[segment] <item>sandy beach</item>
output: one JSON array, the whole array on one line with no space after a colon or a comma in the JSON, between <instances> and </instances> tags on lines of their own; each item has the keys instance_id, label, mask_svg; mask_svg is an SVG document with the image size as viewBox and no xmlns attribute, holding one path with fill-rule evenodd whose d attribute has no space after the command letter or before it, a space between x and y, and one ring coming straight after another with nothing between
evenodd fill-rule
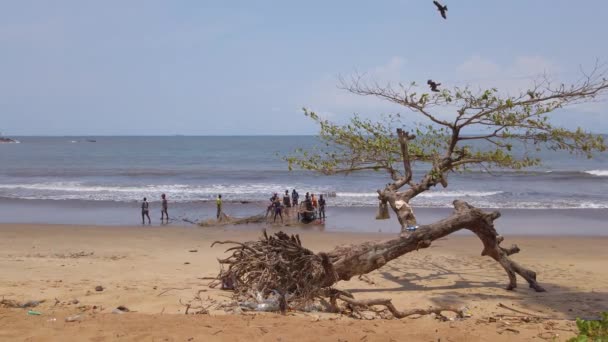
<instances>
[{"instance_id":1,"label":"sandy beach","mask_svg":"<svg viewBox=\"0 0 608 342\"><path fill-rule=\"evenodd\" d=\"M390 320L357 320L334 314L313 312L282 315L266 313L227 315L220 308L205 315L184 315L186 306L199 292L206 301L219 303L230 301L230 292L208 288L208 277L216 276L218 269L217 258L222 256L224 248L210 246L214 240L249 240L258 238L261 228L241 230L227 228L86 226L65 225L0 224L0 298L19 301L44 300L35 310L43 314L37 316L27 315L27 309L1 307L0 312L0 340L62 341L104 341L117 339L147 341L226 341L243 340L286 341L296 340L361 341L419 340L428 341L488 341L564 339L574 334L576 317L596 318L601 311L608 311L608 271L605 266L608 254L607 237L506 236L505 244L517 243L523 251L514 258L536 271L547 293L535 293L521 283L516 291L505 291L506 275L492 259L480 256L481 243L473 236L455 236L437 241L430 248L409 254L370 274L367 281L355 279L339 283L340 288L351 291L357 298L391 298L398 308L423 308L434 305L468 306L471 318L442 322L429 316ZM322 232L288 228L300 235L305 246L315 251L331 250L336 245L392 238L390 234ZM120 304L132 311L118 315L111 312ZM514 316L543 317L526 322L516 321ZM78 322L65 322L65 317L79 315ZM95 286L102 286L104 291L96 291Z\"/></svg>"}]
</instances>

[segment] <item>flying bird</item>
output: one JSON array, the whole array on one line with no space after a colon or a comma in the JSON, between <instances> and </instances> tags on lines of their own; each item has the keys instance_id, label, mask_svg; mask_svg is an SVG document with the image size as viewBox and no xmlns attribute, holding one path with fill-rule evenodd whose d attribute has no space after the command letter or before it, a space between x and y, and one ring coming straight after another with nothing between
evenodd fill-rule
<instances>
[{"instance_id":1,"label":"flying bird","mask_svg":"<svg viewBox=\"0 0 608 342\"><path fill-rule=\"evenodd\" d=\"M447 19L447 14L446 16L447 10L448 10L447 5L442 5L437 1L433 1L438 10L441 14L441 16L445 19Z\"/></svg>"},{"instance_id":2,"label":"flying bird","mask_svg":"<svg viewBox=\"0 0 608 342\"><path fill-rule=\"evenodd\" d=\"M437 89L441 84L442 83L437 83L432 80L428 80L427 83L430 87L432 92L439 92L439 89Z\"/></svg>"}]
</instances>

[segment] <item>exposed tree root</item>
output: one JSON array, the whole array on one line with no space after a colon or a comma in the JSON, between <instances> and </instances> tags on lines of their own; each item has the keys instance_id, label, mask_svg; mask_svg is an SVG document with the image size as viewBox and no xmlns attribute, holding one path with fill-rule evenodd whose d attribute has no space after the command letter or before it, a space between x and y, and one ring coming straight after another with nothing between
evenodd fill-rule
<instances>
[{"instance_id":1,"label":"exposed tree root","mask_svg":"<svg viewBox=\"0 0 608 342\"><path fill-rule=\"evenodd\" d=\"M201 292L205 292L207 290L199 290L193 299L186 303L183 303L181 299L179 301L180 305L184 306L186 308L184 314L188 315L190 310L197 310L192 312L194 314L208 314L211 307L217 304L216 301L209 298L205 299L201 298Z\"/></svg>"},{"instance_id":2,"label":"exposed tree root","mask_svg":"<svg viewBox=\"0 0 608 342\"><path fill-rule=\"evenodd\" d=\"M394 317L399 319L414 315L423 315L434 314L444 319L448 319L441 313L447 311L454 312L458 318L464 318L465 314L463 310L449 307L442 308L436 307L431 307L427 309L412 309L404 311L398 311L392 303L391 299L380 299L358 300L341 294L337 298L353 306L367 308L365 309L370 309L374 306L384 306Z\"/></svg>"},{"instance_id":3,"label":"exposed tree root","mask_svg":"<svg viewBox=\"0 0 608 342\"><path fill-rule=\"evenodd\" d=\"M287 294L291 295L290 301L295 305L306 305L317 297L325 276L325 270L322 257L303 247L298 235L289 236L281 231L272 236L268 236L264 230L264 236L258 241L241 243L233 241L217 241L212 244L228 244L235 245L225 251L233 254L227 258L219 260L220 264L228 267L220 272L219 278L222 282L224 288L232 286L238 299L243 301L249 298L268 297L272 292L277 292L280 298L282 311L286 310Z\"/></svg>"}]
</instances>

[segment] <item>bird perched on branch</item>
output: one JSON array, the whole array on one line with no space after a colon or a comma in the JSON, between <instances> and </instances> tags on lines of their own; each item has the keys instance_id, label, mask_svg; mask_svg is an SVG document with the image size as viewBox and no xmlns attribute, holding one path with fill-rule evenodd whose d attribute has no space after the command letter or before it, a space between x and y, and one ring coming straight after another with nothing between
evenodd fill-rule
<instances>
[{"instance_id":1,"label":"bird perched on branch","mask_svg":"<svg viewBox=\"0 0 608 342\"><path fill-rule=\"evenodd\" d=\"M445 19L447 19L447 9L448 11L447 5L442 5L437 1L433 1L438 10L441 14L441 16Z\"/></svg>"},{"instance_id":2,"label":"bird perched on branch","mask_svg":"<svg viewBox=\"0 0 608 342\"><path fill-rule=\"evenodd\" d=\"M432 80L428 80L427 83L430 87L432 92L439 92L439 91L438 87L442 84L441 83L437 83Z\"/></svg>"}]
</instances>

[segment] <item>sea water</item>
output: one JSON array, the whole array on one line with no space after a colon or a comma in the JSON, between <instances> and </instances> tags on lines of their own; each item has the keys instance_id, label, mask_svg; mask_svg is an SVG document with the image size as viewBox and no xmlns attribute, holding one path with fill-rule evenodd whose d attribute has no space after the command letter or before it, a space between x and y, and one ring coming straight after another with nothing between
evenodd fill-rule
<instances>
[{"instance_id":1,"label":"sea water","mask_svg":"<svg viewBox=\"0 0 608 342\"><path fill-rule=\"evenodd\" d=\"M165 193L173 206L179 204L183 215L222 194L225 202L241 205L252 213L251 203L266 203L273 193L296 189L302 198L306 192L331 195L327 199L328 207L345 208L372 208L377 206L377 190L390 181L386 173L373 171L343 175L325 176L302 170L289 171L286 162L281 158L299 148L311 148L319 143L315 136L225 136L209 137L169 136L163 137L17 137L21 144L0 144L0 206L20 208L32 215L36 212L35 205L49 205L60 207L73 207L112 212L112 208L137 208L137 202L147 196L153 207L160 199L160 194ZM542 166L520 171L506 170L475 170L461 174L452 172L448 177L449 186L445 190L440 186L418 196L411 203L417 208L450 208L454 199L463 199L478 207L506 209L608 209L608 154L603 153L592 159L553 151L542 151L539 156L545 161ZM420 178L428 166L421 164L414 164L414 179ZM7 218L0 218L0 222L6 222Z\"/></svg>"}]
</instances>

